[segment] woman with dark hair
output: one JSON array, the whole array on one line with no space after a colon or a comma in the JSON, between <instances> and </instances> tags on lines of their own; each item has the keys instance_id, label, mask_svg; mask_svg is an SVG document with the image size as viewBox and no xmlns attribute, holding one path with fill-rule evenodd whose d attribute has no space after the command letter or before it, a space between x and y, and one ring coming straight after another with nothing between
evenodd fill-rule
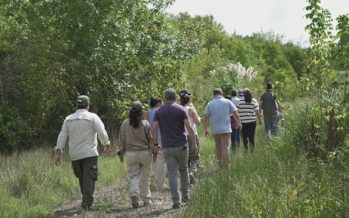
<instances>
[{"instance_id":1,"label":"woman with dark hair","mask_svg":"<svg viewBox=\"0 0 349 218\"><path fill-rule=\"evenodd\" d=\"M121 156L125 155L130 181L130 194L132 205L136 209L139 205L138 201L140 197L143 201L143 204L146 205L150 203L150 173L152 158L152 151L156 151L158 149L153 146L151 134L151 129L148 121L144 119L143 113L144 107L140 101L134 101L130 109L128 119L124 120L120 128L118 145L120 150L118 153ZM123 157L119 159L123 162Z\"/></svg>"},{"instance_id":2,"label":"woman with dark hair","mask_svg":"<svg viewBox=\"0 0 349 218\"><path fill-rule=\"evenodd\" d=\"M194 131L197 147L197 152L193 153L193 149L192 148L193 144L191 140L187 131L185 132L189 146L190 147L189 152L189 158L188 162L189 172L190 183L192 184L196 182L196 177L199 159L199 139L198 135L197 126L201 123L201 119L198 115L197 111L196 110L192 105L191 96L190 98L191 93L189 92L180 92L180 103L184 108L188 115L189 119L189 121Z\"/></svg>"},{"instance_id":3,"label":"woman with dark hair","mask_svg":"<svg viewBox=\"0 0 349 218\"><path fill-rule=\"evenodd\" d=\"M247 152L249 147L251 151L253 151L255 144L254 139L257 117L260 124L261 120L259 110L259 105L256 99L252 98L252 94L250 90L247 88L243 90L244 98L239 101L237 106L239 115L240 116L240 120L242 124L242 135L245 152Z\"/></svg>"},{"instance_id":4,"label":"woman with dark hair","mask_svg":"<svg viewBox=\"0 0 349 218\"><path fill-rule=\"evenodd\" d=\"M154 166L153 164L154 169L156 185L157 191L161 191L164 185L166 174L166 165L163 153L161 151L162 147L161 142L161 137L160 128L158 128L157 140L159 144L158 146L159 146L160 151L156 154L154 154ZM156 111L161 107L162 102L160 98L151 97L150 100L150 109L148 112L148 120L152 129L153 125L153 124Z\"/></svg>"}]
</instances>

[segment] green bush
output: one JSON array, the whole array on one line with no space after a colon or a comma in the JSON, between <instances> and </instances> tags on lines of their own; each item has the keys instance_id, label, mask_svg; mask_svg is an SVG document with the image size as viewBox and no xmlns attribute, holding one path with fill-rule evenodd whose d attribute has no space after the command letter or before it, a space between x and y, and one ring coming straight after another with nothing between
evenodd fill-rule
<instances>
[{"instance_id":1,"label":"green bush","mask_svg":"<svg viewBox=\"0 0 349 218\"><path fill-rule=\"evenodd\" d=\"M304 148L310 157L320 157L323 159L327 159L334 152L341 152L345 147L345 137L348 130L348 123L346 123L343 114L342 116L343 106L342 100L343 96L342 91L333 89L331 92L324 92L316 98L308 98L304 99L304 103L291 105L288 113L293 115L287 117L286 132L284 139L284 143L291 144L299 148Z\"/></svg>"},{"instance_id":2,"label":"green bush","mask_svg":"<svg viewBox=\"0 0 349 218\"><path fill-rule=\"evenodd\" d=\"M25 136L29 133L28 129L23 121L17 112L16 108L9 107L5 105L1 105L0 108L0 138L1 144L0 149L0 153L10 153L17 149L18 148L18 144L22 143L26 138Z\"/></svg>"}]
</instances>

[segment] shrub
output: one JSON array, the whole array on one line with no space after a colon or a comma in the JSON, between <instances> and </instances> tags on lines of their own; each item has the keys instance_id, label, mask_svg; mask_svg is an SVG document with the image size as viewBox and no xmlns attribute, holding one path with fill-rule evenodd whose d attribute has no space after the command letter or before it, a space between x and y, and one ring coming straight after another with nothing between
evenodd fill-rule
<instances>
[{"instance_id":1,"label":"shrub","mask_svg":"<svg viewBox=\"0 0 349 218\"><path fill-rule=\"evenodd\" d=\"M13 108L1 105L0 108L0 140L1 142L0 153L10 153L14 151L21 142L25 140L25 136L29 133L28 129L15 108Z\"/></svg>"}]
</instances>

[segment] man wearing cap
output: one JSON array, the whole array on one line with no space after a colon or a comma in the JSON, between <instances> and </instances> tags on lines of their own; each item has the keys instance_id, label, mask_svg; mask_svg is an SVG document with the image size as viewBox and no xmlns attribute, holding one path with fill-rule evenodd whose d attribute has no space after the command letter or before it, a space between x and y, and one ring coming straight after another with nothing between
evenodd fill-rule
<instances>
[{"instance_id":1,"label":"man wearing cap","mask_svg":"<svg viewBox=\"0 0 349 218\"><path fill-rule=\"evenodd\" d=\"M95 183L97 179L98 171L97 156L98 158L97 141L97 134L99 139L104 146L104 153L108 155L110 151L110 142L103 123L100 118L96 114L89 112L90 102L89 97L81 94L77 99L77 108L76 112L66 117L63 124L62 128L57 140L57 144L55 150L54 164L59 165L61 162L61 157L62 151L66 143L68 142L69 148L69 156L72 161L72 165L75 176L78 177L80 188L82 195L82 201L81 208L88 211L93 203L93 195L95 187Z\"/></svg>"},{"instance_id":2,"label":"man wearing cap","mask_svg":"<svg viewBox=\"0 0 349 218\"><path fill-rule=\"evenodd\" d=\"M169 185L173 203L172 208L177 210L180 206L180 200L178 188L177 174L177 170L179 170L181 183L182 201L185 202L189 200L189 182L188 159L188 143L185 134L185 127L186 127L193 143L193 151L196 152L197 148L194 132L190 124L187 113L182 106L176 103L176 91L172 88L170 88L165 91L165 104L163 105L156 111L152 131L154 143L157 146L157 130L160 126L163 151L169 175Z\"/></svg>"},{"instance_id":3,"label":"man wearing cap","mask_svg":"<svg viewBox=\"0 0 349 218\"><path fill-rule=\"evenodd\" d=\"M272 88L272 83L268 82L266 86L266 90L263 94L260 99L260 105L263 112L264 122L266 134L267 143L271 142L270 141L271 136L277 136L278 126L278 104L276 101L276 97L273 93Z\"/></svg>"},{"instance_id":4,"label":"man wearing cap","mask_svg":"<svg viewBox=\"0 0 349 218\"><path fill-rule=\"evenodd\" d=\"M232 113L239 126L241 129L241 124L237 110L233 103L229 100L224 98L222 90L219 87L213 90L214 99L209 102L206 107L204 121L205 135L208 136L208 132L209 120L210 122L212 132L215 142L216 155L218 160L218 163L222 166L226 166L229 162L229 146L230 136L232 131L230 117Z\"/></svg>"}]
</instances>

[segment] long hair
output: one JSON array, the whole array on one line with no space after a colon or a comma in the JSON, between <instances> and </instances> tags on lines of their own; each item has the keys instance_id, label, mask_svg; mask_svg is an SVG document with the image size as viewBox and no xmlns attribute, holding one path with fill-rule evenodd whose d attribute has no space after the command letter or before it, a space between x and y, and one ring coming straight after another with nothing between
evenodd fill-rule
<instances>
[{"instance_id":1,"label":"long hair","mask_svg":"<svg viewBox=\"0 0 349 218\"><path fill-rule=\"evenodd\" d=\"M129 112L129 121L131 126L135 128L139 128L141 120L142 120L143 115L143 111L135 108L131 108Z\"/></svg>"},{"instance_id":2,"label":"long hair","mask_svg":"<svg viewBox=\"0 0 349 218\"><path fill-rule=\"evenodd\" d=\"M150 99L150 100L149 104L151 108L154 108L157 104L162 102L160 98L157 98L152 96Z\"/></svg>"},{"instance_id":3,"label":"long hair","mask_svg":"<svg viewBox=\"0 0 349 218\"><path fill-rule=\"evenodd\" d=\"M249 89L245 89L243 93L244 93L244 98L246 103L251 103L252 101L252 94L250 90Z\"/></svg>"},{"instance_id":4,"label":"long hair","mask_svg":"<svg viewBox=\"0 0 349 218\"><path fill-rule=\"evenodd\" d=\"M180 95L180 103L183 107L184 106L188 104L190 100L190 96L188 94L182 93Z\"/></svg>"}]
</instances>

